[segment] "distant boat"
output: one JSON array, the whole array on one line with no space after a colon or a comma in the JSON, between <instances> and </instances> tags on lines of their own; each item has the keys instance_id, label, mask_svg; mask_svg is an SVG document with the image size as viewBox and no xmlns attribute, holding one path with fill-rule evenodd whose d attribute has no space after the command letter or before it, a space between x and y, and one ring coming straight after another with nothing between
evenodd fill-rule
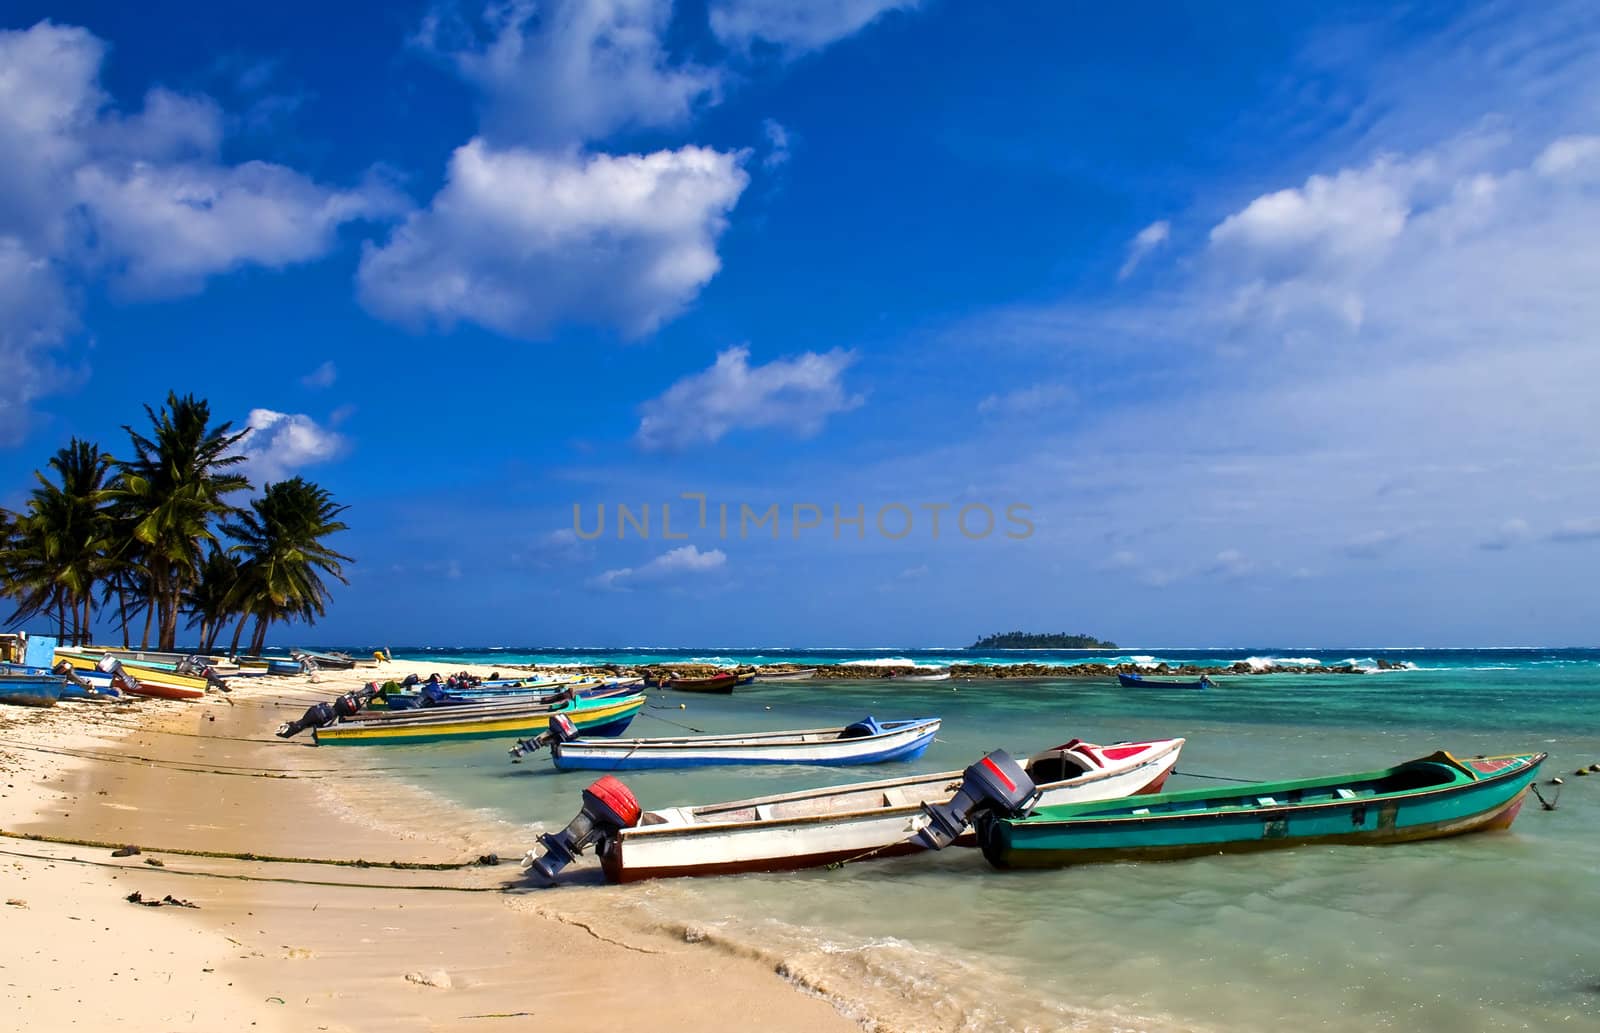
<instances>
[{"instance_id":1,"label":"distant boat","mask_svg":"<svg viewBox=\"0 0 1600 1033\"><path fill-rule=\"evenodd\" d=\"M1110 861L1153 861L1312 844L1388 844L1440 838L1510 826L1546 754L1513 755L1462 760L1443 751L1381 771L1173 793L1117 802L1040 807L1025 817L982 816L978 820L980 844L991 863L1000 868L1047 867Z\"/></svg>"},{"instance_id":2,"label":"distant boat","mask_svg":"<svg viewBox=\"0 0 1600 1033\"><path fill-rule=\"evenodd\" d=\"M948 670L936 671L938 672L922 673L913 672L909 673L902 673L895 675L895 680L902 681L929 682L937 682L951 679L951 674Z\"/></svg>"},{"instance_id":3,"label":"distant boat","mask_svg":"<svg viewBox=\"0 0 1600 1033\"><path fill-rule=\"evenodd\" d=\"M1125 674L1119 673L1117 676L1120 686L1131 688L1166 688L1189 689L1203 689L1214 687L1215 683L1206 676L1202 675L1198 680L1190 681L1147 679L1138 674Z\"/></svg>"},{"instance_id":4,"label":"distant boat","mask_svg":"<svg viewBox=\"0 0 1600 1033\"><path fill-rule=\"evenodd\" d=\"M811 667L793 670L777 671L766 671L758 672L756 680L763 682L794 681L808 680L814 678L817 673L817 668Z\"/></svg>"},{"instance_id":5,"label":"distant boat","mask_svg":"<svg viewBox=\"0 0 1600 1033\"><path fill-rule=\"evenodd\" d=\"M732 694L736 685L740 684L741 675L733 673L696 678L672 677L664 683L665 687L679 691L724 694Z\"/></svg>"},{"instance_id":6,"label":"distant boat","mask_svg":"<svg viewBox=\"0 0 1600 1033\"><path fill-rule=\"evenodd\" d=\"M625 770L747 764L855 765L914 759L926 750L942 724L939 718L878 722L870 716L859 722L841 727L791 731L638 739L579 739L553 741L549 746L555 766L560 769Z\"/></svg>"},{"instance_id":7,"label":"distant boat","mask_svg":"<svg viewBox=\"0 0 1600 1033\"><path fill-rule=\"evenodd\" d=\"M292 655L300 661L310 660L319 668L326 670L349 670L354 668L357 663L355 659L344 653L318 653L301 650L293 650Z\"/></svg>"},{"instance_id":8,"label":"distant boat","mask_svg":"<svg viewBox=\"0 0 1600 1033\"><path fill-rule=\"evenodd\" d=\"M402 745L462 741L491 738L519 738L546 731L552 714L564 712L578 729L590 735L620 735L645 703L644 695L634 694L620 698L591 700L583 699L551 705L469 707L416 710L375 717L364 714L353 719L313 730L313 738L318 745Z\"/></svg>"},{"instance_id":9,"label":"distant boat","mask_svg":"<svg viewBox=\"0 0 1600 1033\"><path fill-rule=\"evenodd\" d=\"M602 849L601 858L607 877L614 882L630 882L657 877L696 876L797 869L839 862L917 852L922 847L908 840L929 821L921 804L949 800L963 774L957 770L878 781L828 787L717 804L646 811L636 826L620 830ZM1044 801L1078 801L1119 798L1132 794L1158 791L1176 764L1184 739L1097 746L1076 739L1030 758L1025 769L1044 792ZM976 842L970 830L955 842L971 846Z\"/></svg>"},{"instance_id":10,"label":"distant boat","mask_svg":"<svg viewBox=\"0 0 1600 1033\"><path fill-rule=\"evenodd\" d=\"M66 680L60 676L6 673L0 676L0 703L39 707L52 707L60 700Z\"/></svg>"}]
</instances>

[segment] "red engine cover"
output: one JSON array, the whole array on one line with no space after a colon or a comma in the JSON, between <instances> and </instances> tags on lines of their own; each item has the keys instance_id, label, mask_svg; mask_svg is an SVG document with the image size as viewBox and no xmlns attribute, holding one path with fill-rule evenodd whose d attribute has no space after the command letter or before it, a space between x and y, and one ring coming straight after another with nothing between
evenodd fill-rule
<instances>
[{"instance_id":1,"label":"red engine cover","mask_svg":"<svg viewBox=\"0 0 1600 1033\"><path fill-rule=\"evenodd\" d=\"M601 801L625 821L624 827L632 827L636 825L640 817L642 810L635 797L625 784L613 776L608 775L600 778L590 785L587 791Z\"/></svg>"}]
</instances>

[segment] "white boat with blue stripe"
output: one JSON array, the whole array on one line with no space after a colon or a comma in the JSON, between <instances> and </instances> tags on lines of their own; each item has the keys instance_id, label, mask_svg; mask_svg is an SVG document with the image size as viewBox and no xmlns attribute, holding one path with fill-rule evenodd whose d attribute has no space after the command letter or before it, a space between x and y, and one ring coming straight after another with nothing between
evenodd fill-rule
<instances>
[{"instance_id":1,"label":"white boat with blue stripe","mask_svg":"<svg viewBox=\"0 0 1600 1033\"><path fill-rule=\"evenodd\" d=\"M565 738L554 725L548 742L555 765L562 770L625 770L743 764L860 765L912 759L923 753L932 742L942 723L938 717L880 722L870 716L843 727L720 735L627 739Z\"/></svg>"}]
</instances>

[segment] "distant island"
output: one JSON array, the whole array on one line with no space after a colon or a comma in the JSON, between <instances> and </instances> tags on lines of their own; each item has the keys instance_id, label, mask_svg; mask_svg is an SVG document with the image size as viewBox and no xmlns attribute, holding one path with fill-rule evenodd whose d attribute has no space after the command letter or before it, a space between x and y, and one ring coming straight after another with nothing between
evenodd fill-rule
<instances>
[{"instance_id":1,"label":"distant island","mask_svg":"<svg viewBox=\"0 0 1600 1033\"><path fill-rule=\"evenodd\" d=\"M1080 634L1043 634L1014 631L1006 633L998 633L981 638L968 648L973 649L1094 649L1114 650L1118 648L1115 643Z\"/></svg>"}]
</instances>

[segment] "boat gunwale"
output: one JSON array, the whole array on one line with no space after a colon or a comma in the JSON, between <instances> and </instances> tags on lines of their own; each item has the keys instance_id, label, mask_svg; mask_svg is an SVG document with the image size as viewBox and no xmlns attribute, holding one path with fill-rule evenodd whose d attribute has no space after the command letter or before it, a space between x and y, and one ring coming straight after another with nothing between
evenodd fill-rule
<instances>
[{"instance_id":1,"label":"boat gunwale","mask_svg":"<svg viewBox=\"0 0 1600 1033\"><path fill-rule=\"evenodd\" d=\"M836 737L802 740L797 737L841 733L852 725L811 729L726 735L593 740L578 739L553 745L564 749L572 746L601 747L612 750L650 750L666 748L688 749L741 747L755 745L783 745L806 746L843 742L856 743L878 742L889 737L903 735L923 728L942 724L942 718L919 718L879 723L884 730L878 733L846 739ZM776 743L757 740L785 740Z\"/></svg>"}]
</instances>

